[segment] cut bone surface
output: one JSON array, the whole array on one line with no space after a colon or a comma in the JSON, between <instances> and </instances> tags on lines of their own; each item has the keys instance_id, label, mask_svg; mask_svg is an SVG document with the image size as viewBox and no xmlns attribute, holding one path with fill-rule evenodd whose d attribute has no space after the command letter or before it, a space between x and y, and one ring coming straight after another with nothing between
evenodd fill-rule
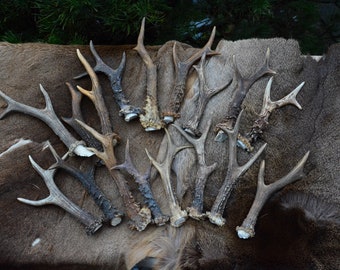
<instances>
[{"instance_id":1,"label":"cut bone surface","mask_svg":"<svg viewBox=\"0 0 340 270\"><path fill-rule=\"evenodd\" d=\"M174 124L173 125L194 147L197 155L198 165L198 169L196 179L195 178L194 198L191 206L188 208L189 216L195 219L202 219L206 216L203 213L203 205L204 191L207 179L211 173L216 169L217 163L213 163L212 165L207 165L205 155L205 144L207 137L211 124L211 120L209 120L200 138L196 139L188 135L183 129L178 126Z\"/></svg>"},{"instance_id":2,"label":"cut bone surface","mask_svg":"<svg viewBox=\"0 0 340 270\"><path fill-rule=\"evenodd\" d=\"M185 93L186 87L186 81L188 73L192 65L204 54L211 56L211 55L215 55L219 54L211 49L215 36L216 30L215 26L212 31L211 35L208 41L204 47L198 51L185 61L180 61L177 54L176 49L176 42L174 43L173 50L173 55L176 72L174 85L166 110L162 113L164 122L168 124L173 122L175 118L179 118L179 113Z\"/></svg>"},{"instance_id":3,"label":"cut bone surface","mask_svg":"<svg viewBox=\"0 0 340 270\"><path fill-rule=\"evenodd\" d=\"M264 182L264 177L265 163L264 159L261 163L259 172L258 177L258 184L255 199L247 216L244 220L241 226L239 226L236 228L239 238L246 239L250 238L255 236L255 227L258 216L262 208L266 202L273 194L287 185L296 181L300 179L304 176L303 169L309 155L309 150L304 156L290 172L285 176L276 181L271 184L267 185Z\"/></svg>"},{"instance_id":4,"label":"cut bone surface","mask_svg":"<svg viewBox=\"0 0 340 270\"><path fill-rule=\"evenodd\" d=\"M140 113L141 113L141 109L133 106L129 104L129 100L126 98L122 88L121 81L122 75L126 62L126 58L125 51L122 56L122 59L117 69L112 68L106 64L104 62L99 55L95 49L92 41L90 41L90 49L95 59L96 63L95 67L93 68L95 72L101 72L105 74L109 78L112 90L113 90L114 98L120 109L119 115L124 116L124 119L127 123L133 119L137 118ZM89 73L84 73L75 77L76 80L82 77L87 75Z\"/></svg>"},{"instance_id":5,"label":"cut bone surface","mask_svg":"<svg viewBox=\"0 0 340 270\"><path fill-rule=\"evenodd\" d=\"M144 197L144 201L151 211L153 217L153 221L156 225L160 226L165 224L169 219L169 217L163 214L158 204L154 198L150 185L149 180L150 182L151 165L149 170L145 174L141 174L137 169L133 163L130 155L129 144L129 140L127 140L125 152L125 162L121 164L114 167L114 169L124 170L131 175L139 186L140 191Z\"/></svg>"},{"instance_id":6,"label":"cut bone surface","mask_svg":"<svg viewBox=\"0 0 340 270\"><path fill-rule=\"evenodd\" d=\"M263 132L268 125L268 121L271 114L274 110L289 104L294 106L301 110L302 108L298 102L296 98L297 95L304 85L305 83L303 82L287 95L281 99L276 101L272 101L270 97L270 93L273 79L273 77L271 77L267 84L264 95L262 108L258 119L254 123L250 132L246 134L244 139L248 140L247 146L256 142ZM247 149L248 151L251 149Z\"/></svg>"},{"instance_id":7,"label":"cut bone surface","mask_svg":"<svg viewBox=\"0 0 340 270\"><path fill-rule=\"evenodd\" d=\"M158 171L161 177L166 196L166 198L169 203L170 210L171 214L170 221L171 225L175 227L179 227L186 221L187 217L187 212L181 209L176 196L173 191L171 180L171 168L172 162L176 154L180 151L191 146L183 146L179 147L173 142L167 129L165 129L168 143L166 155L164 161L161 163L157 162L149 153L146 148L146 152L148 156L152 163Z\"/></svg>"},{"instance_id":8,"label":"cut bone surface","mask_svg":"<svg viewBox=\"0 0 340 270\"><path fill-rule=\"evenodd\" d=\"M232 129L239 114L241 110L242 103L251 87L255 82L263 76L267 74L275 74L277 73L269 68L269 63L270 51L268 47L266 54L264 63L260 69L256 73L252 75L248 78L244 78L241 74L237 65L235 56L233 56L233 61L235 72L234 79L237 83L237 87L233 95L232 100L229 107L225 118L223 121L216 125L215 132L217 132L215 139L215 141L222 142L226 140L226 135L223 129Z\"/></svg>"},{"instance_id":9,"label":"cut bone surface","mask_svg":"<svg viewBox=\"0 0 340 270\"><path fill-rule=\"evenodd\" d=\"M159 116L158 102L157 93L157 66L153 62L151 58L145 48L143 40L144 40L145 24L145 16L142 21L140 32L138 38L137 46L134 48L138 53L142 59L146 66L147 72L146 70L147 75L146 82L147 87L146 94L147 94L146 99L146 103L144 109L145 113L140 115L140 120L141 124L146 131L154 131L163 128L164 124Z\"/></svg>"},{"instance_id":10,"label":"cut bone surface","mask_svg":"<svg viewBox=\"0 0 340 270\"><path fill-rule=\"evenodd\" d=\"M43 179L46 184L49 190L50 194L47 198L41 200L35 201L30 200L22 198L17 198L20 202L34 206L41 206L45 205L52 204L59 206L72 215L85 225L87 234L94 234L102 225L101 221L93 216L93 215L83 210L67 198L57 187L54 182L54 176L57 169L49 169L45 170L36 163L30 155L29 159L33 167L39 174ZM51 144L49 146L52 151Z\"/></svg>"},{"instance_id":11,"label":"cut bone surface","mask_svg":"<svg viewBox=\"0 0 340 270\"><path fill-rule=\"evenodd\" d=\"M206 52L204 52L201 58L200 65L193 65L198 74L199 86L199 91L197 99L196 108L195 112L193 117L188 120L187 122L182 125L185 131L194 136L200 136L201 134L198 128L201 118L205 110L206 106L210 99L212 97L224 89L229 85L231 81L229 81L224 85L218 88L214 88L212 89L208 87L204 73L204 69L206 60Z\"/></svg>"},{"instance_id":12,"label":"cut bone surface","mask_svg":"<svg viewBox=\"0 0 340 270\"><path fill-rule=\"evenodd\" d=\"M243 111L242 111L238 116L237 120L233 129L231 130L227 128L222 128L224 132L228 135L228 143L229 147L228 151L229 153L229 157L227 173L222 186L220 189L212 208L210 212L207 212L210 222L222 227L225 223L225 219L222 217L227 202L236 184L239 177L247 171L261 154L265 148L267 144L262 145L260 148L244 165L240 166L237 161L237 141L240 123Z\"/></svg>"},{"instance_id":13,"label":"cut bone surface","mask_svg":"<svg viewBox=\"0 0 340 270\"><path fill-rule=\"evenodd\" d=\"M42 93L45 99L46 105L45 109L38 109L18 102L12 99L0 91L0 96L7 102L7 106L5 110L0 114L0 119L4 118L8 113L14 111L19 112L30 115L41 120L51 128L54 132L68 148L70 152L80 156L92 156L93 152L89 151L84 145L84 143L75 139L71 133L69 132L58 118L54 111L51 100L48 94L41 84L39 85Z\"/></svg>"}]
</instances>

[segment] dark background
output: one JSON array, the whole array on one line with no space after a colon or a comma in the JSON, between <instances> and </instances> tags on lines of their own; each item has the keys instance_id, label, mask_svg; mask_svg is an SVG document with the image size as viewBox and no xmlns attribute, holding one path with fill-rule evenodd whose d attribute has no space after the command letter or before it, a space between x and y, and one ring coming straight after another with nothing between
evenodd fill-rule
<instances>
[{"instance_id":1,"label":"dark background","mask_svg":"<svg viewBox=\"0 0 340 270\"><path fill-rule=\"evenodd\" d=\"M146 17L146 29L145 44L150 45L162 44L169 40L177 40L197 47L201 46L207 41L213 26L217 26L216 43L221 39L234 40L250 38L267 38L276 37L293 38L299 41L301 49L304 54L323 54L330 45L340 41L340 0L313 1L257 0L232 0L228 1L216 0L212 1L188 0L179 1L143 0L132 1L112 0L0 0L0 41L17 42L44 42L56 44L88 44L91 39L96 45L103 44L135 44L142 18Z\"/></svg>"}]
</instances>

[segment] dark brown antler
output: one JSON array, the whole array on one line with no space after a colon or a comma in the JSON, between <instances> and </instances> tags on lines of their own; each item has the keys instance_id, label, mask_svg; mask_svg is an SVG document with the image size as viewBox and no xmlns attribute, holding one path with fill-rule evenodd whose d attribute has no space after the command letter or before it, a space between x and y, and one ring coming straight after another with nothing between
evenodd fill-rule
<instances>
[{"instance_id":1,"label":"dark brown antler","mask_svg":"<svg viewBox=\"0 0 340 270\"><path fill-rule=\"evenodd\" d=\"M53 204L59 206L72 215L85 225L87 234L94 234L102 225L101 221L97 219L91 214L83 210L76 205L65 196L57 187L54 182L54 176L57 169L51 169L45 170L36 163L30 155L29 159L33 167L39 174L43 179L51 194L46 198L38 201L34 201L22 198L17 198L20 202L34 206L40 206L44 205ZM51 145L49 144L50 149L52 149Z\"/></svg>"},{"instance_id":2,"label":"dark brown antler","mask_svg":"<svg viewBox=\"0 0 340 270\"><path fill-rule=\"evenodd\" d=\"M150 209L153 216L153 221L156 225L160 226L165 224L169 219L169 217L163 214L158 204L154 198L149 182L150 178L151 167L146 173L142 175L137 169L133 163L129 151L129 140L127 140L125 154L125 163L115 166L114 169L124 170L130 174L134 178L135 182L139 185L139 189L143 196L146 204Z\"/></svg>"},{"instance_id":3,"label":"dark brown antler","mask_svg":"<svg viewBox=\"0 0 340 270\"><path fill-rule=\"evenodd\" d=\"M68 148L70 153L74 153L80 156L91 156L94 154L86 148L83 142L76 140L70 132L69 132L58 118L54 111L51 100L48 94L45 90L41 84L40 89L45 98L46 106L44 109L38 109L18 102L12 99L0 91L0 95L7 103L7 108L0 114L0 119L4 118L8 113L14 111L19 112L30 115L41 120L48 125L61 140Z\"/></svg>"},{"instance_id":4,"label":"dark brown antler","mask_svg":"<svg viewBox=\"0 0 340 270\"><path fill-rule=\"evenodd\" d=\"M252 156L248 162L241 166L237 163L237 139L239 130L240 120L242 116L242 110L238 117L234 127L232 130L222 127L223 131L228 135L229 150L229 159L227 173L223 184L219 191L218 195L216 199L210 212L207 212L210 222L215 224L221 226L225 224L225 220L222 216L228 199L230 195L236 184L238 178L247 171L261 154L265 148L267 144L264 144L257 152L254 156Z\"/></svg>"},{"instance_id":5,"label":"dark brown antler","mask_svg":"<svg viewBox=\"0 0 340 270\"><path fill-rule=\"evenodd\" d=\"M235 72L234 78L237 82L237 88L234 93L232 99L231 106L228 108L227 115L223 121L216 125L215 132L217 132L217 137L216 135L215 141L223 142L226 138L225 134L223 130L226 129L232 129L240 112L243 101L252 85L259 79L263 76L267 74L275 74L277 73L269 68L269 63L270 51L268 47L266 54L264 63L262 67L254 74L248 78L244 78L240 73L239 69L238 69L235 56L233 56L233 60Z\"/></svg>"},{"instance_id":6,"label":"dark brown antler","mask_svg":"<svg viewBox=\"0 0 340 270\"><path fill-rule=\"evenodd\" d=\"M92 41L90 41L90 49L95 59L96 63L95 67L93 68L95 72L101 72L105 74L109 78L115 99L120 109L119 115L124 117L125 121L128 122L133 119L137 118L140 113L141 113L141 109L133 106L129 104L129 100L126 98L121 85L121 80L126 61L126 56L124 51L122 59L117 69L113 69L106 64L104 62L99 55L95 49ZM83 73L73 78L78 79L89 74Z\"/></svg>"},{"instance_id":7,"label":"dark brown antler","mask_svg":"<svg viewBox=\"0 0 340 270\"><path fill-rule=\"evenodd\" d=\"M206 182L210 174L216 169L217 163L207 166L205 158L205 144L207 137L211 124L211 120L209 120L200 138L198 139L191 137L178 126L174 124L173 125L194 147L196 151L198 160L198 168L197 175L195 181L194 199L193 200L192 205L188 208L189 216L195 219L202 219L206 216L203 213L203 196Z\"/></svg>"},{"instance_id":8,"label":"dark brown antler","mask_svg":"<svg viewBox=\"0 0 340 270\"><path fill-rule=\"evenodd\" d=\"M258 184L255 199L248 214L246 218L241 225L236 228L239 238L246 239L254 237L255 233L255 225L259 214L263 206L266 202L273 194L287 185L294 182L298 180L304 176L303 169L309 155L309 150L304 156L290 172L285 176L273 183L268 185L264 184L264 179L265 161L263 160L261 164L258 176Z\"/></svg>"},{"instance_id":9,"label":"dark brown antler","mask_svg":"<svg viewBox=\"0 0 340 270\"><path fill-rule=\"evenodd\" d=\"M174 194L171 182L171 168L172 162L176 154L180 151L191 146L183 146L179 147L175 145L170 136L169 132L165 129L168 142L166 155L164 161L161 163L157 162L149 153L146 148L146 152L148 156L152 163L158 171L161 177L163 186L165 191L167 202L168 200L171 213L170 222L172 226L177 227L181 226L185 222L187 218L187 212L184 210L182 210L178 202L176 195Z\"/></svg>"},{"instance_id":10,"label":"dark brown antler","mask_svg":"<svg viewBox=\"0 0 340 270\"><path fill-rule=\"evenodd\" d=\"M153 62L151 58L145 48L143 42L144 38L145 26L145 16L142 21L140 32L138 38L138 42L136 47L134 48L138 53L143 60L146 66L147 70L147 81L146 83L147 87L147 91L146 104L144 108L145 114L140 116L140 121L143 127L147 131L154 131L163 128L164 124L159 116L158 104L157 93L157 66Z\"/></svg>"},{"instance_id":11,"label":"dark brown antler","mask_svg":"<svg viewBox=\"0 0 340 270\"><path fill-rule=\"evenodd\" d=\"M301 110L302 108L296 99L297 95L304 85L304 81L298 86L290 93L281 99L276 101L271 101L270 94L273 77L271 77L267 84L264 95L262 108L258 119L254 123L250 132L246 134L244 138L249 142L244 145L251 145L255 143L262 134L265 129L268 125L269 118L271 114L274 110L289 104L293 105ZM252 149L246 148L247 151L250 151Z\"/></svg>"},{"instance_id":12,"label":"dark brown antler","mask_svg":"<svg viewBox=\"0 0 340 270\"><path fill-rule=\"evenodd\" d=\"M176 72L175 82L174 85L169 102L166 109L163 113L163 119L165 123L173 123L174 119L179 117L179 112L184 96L186 88L186 79L189 71L191 67L204 53L210 56L219 54L211 49L215 35L216 31L216 27L214 27L212 31L211 35L208 41L204 47L198 51L185 61L180 61L177 55L176 50L176 42L174 43L173 50L173 55Z\"/></svg>"},{"instance_id":13,"label":"dark brown antler","mask_svg":"<svg viewBox=\"0 0 340 270\"><path fill-rule=\"evenodd\" d=\"M228 86L231 82L228 82L224 85L218 88L212 89L208 87L204 73L204 69L206 57L206 51L202 55L200 63L197 67L196 65L193 66L198 73L199 87L198 99L196 105L196 109L194 113L192 118L191 118L185 123L182 126L185 131L194 136L200 136L201 134L198 128L201 118L204 112L205 108L211 97L212 97Z\"/></svg>"}]
</instances>

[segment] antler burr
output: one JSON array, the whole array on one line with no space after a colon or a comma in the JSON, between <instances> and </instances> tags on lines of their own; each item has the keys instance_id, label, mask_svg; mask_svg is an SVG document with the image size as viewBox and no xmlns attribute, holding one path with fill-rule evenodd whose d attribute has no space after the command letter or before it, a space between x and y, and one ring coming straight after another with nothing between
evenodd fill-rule
<instances>
[{"instance_id":1,"label":"antler burr","mask_svg":"<svg viewBox=\"0 0 340 270\"><path fill-rule=\"evenodd\" d=\"M171 168L172 162L176 154L180 151L191 146L183 146L179 147L175 145L170 136L169 132L165 129L168 142L166 155L164 161L161 163L156 161L149 153L147 149L146 150L147 155L154 166L158 171L161 177L163 186L165 190L166 198L169 203L171 214L170 221L171 225L175 227L179 227L186 221L187 217L187 212L184 210L182 210L178 202L176 195L174 194L171 182Z\"/></svg>"},{"instance_id":2,"label":"antler burr","mask_svg":"<svg viewBox=\"0 0 340 270\"><path fill-rule=\"evenodd\" d=\"M232 99L231 105L228 109L226 117L223 121L216 125L215 132L217 132L215 139L215 141L221 142L225 140L226 138L225 134L224 129L232 129L241 110L241 106L243 101L252 85L259 79L263 76L267 74L275 74L277 73L269 68L269 63L270 51L268 47L266 54L264 64L257 72L248 78L244 78L241 74L238 68L236 61L236 57L233 55L233 61L235 72L234 78L237 82L237 88L234 93Z\"/></svg>"},{"instance_id":3,"label":"antler burr","mask_svg":"<svg viewBox=\"0 0 340 270\"><path fill-rule=\"evenodd\" d=\"M95 67L93 68L95 72L101 72L105 74L109 78L112 90L113 90L114 98L120 109L119 114L120 116L124 116L124 121L128 122L138 117L141 112L140 108L130 105L128 100L125 95L121 83L122 75L126 62L126 56L124 51L121 61L117 69L112 68L106 64L104 62L99 55L95 49L92 41L90 41L90 49L95 59L96 63ZM73 78L78 79L83 77L87 75L87 73L83 73Z\"/></svg>"},{"instance_id":4,"label":"antler burr","mask_svg":"<svg viewBox=\"0 0 340 270\"><path fill-rule=\"evenodd\" d=\"M258 184L255 199L247 216L244 220L241 226L237 226L236 230L239 238L246 239L250 238L255 236L255 227L258 216L262 208L268 199L275 193L287 185L294 182L298 180L304 176L303 169L309 155L309 150L304 156L290 172L285 176L273 183L268 185L264 184L264 177L265 163L264 159L261 163L259 172L258 177Z\"/></svg>"},{"instance_id":5,"label":"antler burr","mask_svg":"<svg viewBox=\"0 0 340 270\"><path fill-rule=\"evenodd\" d=\"M167 107L163 113L163 118L164 122L168 124L173 122L175 118L179 118L179 112L184 96L186 88L186 79L188 74L191 67L204 53L210 56L219 54L211 49L215 35L216 31L216 27L214 27L212 31L211 35L208 41L204 47L198 51L185 61L180 61L177 54L176 49L176 42L174 43L173 50L173 55L176 73L174 86Z\"/></svg>"},{"instance_id":6,"label":"antler burr","mask_svg":"<svg viewBox=\"0 0 340 270\"><path fill-rule=\"evenodd\" d=\"M140 32L138 38L137 46L134 48L138 53L142 59L146 66L147 70L147 81L146 83L147 87L147 91L146 104L144 108L145 114L140 114L140 120L141 124L146 131L154 131L163 128L164 124L159 116L158 104L157 91L157 66L153 62L151 58L145 48L144 44L143 44L145 28L145 16L142 21Z\"/></svg>"},{"instance_id":7,"label":"antler burr","mask_svg":"<svg viewBox=\"0 0 340 270\"><path fill-rule=\"evenodd\" d=\"M29 159L33 167L39 174L43 179L45 183L49 190L50 194L47 198L41 200L35 201L22 198L17 198L20 202L34 206L41 206L45 205L52 204L59 206L72 215L85 225L87 234L94 234L102 225L101 221L93 216L93 215L83 210L67 198L58 188L54 182L54 176L57 169L51 169L45 170L38 165L30 155Z\"/></svg>"},{"instance_id":8,"label":"antler burr","mask_svg":"<svg viewBox=\"0 0 340 270\"><path fill-rule=\"evenodd\" d=\"M139 189L143 196L144 196L144 200L146 204L150 209L153 216L153 221L156 225L160 226L165 224L169 219L169 217L163 214L158 204L154 198L150 185L149 180L150 182L151 165L149 170L145 174L141 174L137 169L133 163L129 151L129 139L126 143L125 156L125 162L121 164L114 167L114 169L124 170L130 174L134 178L135 182L139 185Z\"/></svg>"},{"instance_id":9,"label":"antler burr","mask_svg":"<svg viewBox=\"0 0 340 270\"><path fill-rule=\"evenodd\" d=\"M212 165L207 165L205 157L205 144L207 137L211 124L211 120L209 120L200 138L196 139L188 135L183 129L178 126L174 124L173 125L194 147L197 155L198 163L198 168L197 175L195 181L194 198L191 206L188 208L189 216L195 219L202 219L206 216L203 212L203 202L205 185L207 180L211 173L216 169L217 163L213 163Z\"/></svg>"},{"instance_id":10,"label":"antler burr","mask_svg":"<svg viewBox=\"0 0 340 270\"><path fill-rule=\"evenodd\" d=\"M76 140L73 136L65 127L55 114L51 100L48 94L40 83L40 90L45 98L46 106L44 109L38 109L18 102L12 99L0 91L0 95L7 103L7 108L1 113L0 118L1 119L6 116L10 112L15 111L30 115L41 120L51 128L54 132L68 148L70 153L74 153L80 156L86 156L88 157L93 155L93 152L89 151L85 146L84 142Z\"/></svg>"},{"instance_id":11,"label":"antler burr","mask_svg":"<svg viewBox=\"0 0 340 270\"><path fill-rule=\"evenodd\" d=\"M222 216L227 202L236 184L238 178L246 172L252 165L261 154L265 148L267 144L262 145L255 155L250 158L248 162L241 166L237 163L237 139L239 130L240 120L242 116L242 110L236 121L234 128L231 130L227 128L221 127L224 132L228 135L229 153L229 157L227 173L223 184L219 191L218 195L216 199L210 212L207 212L210 222L222 227L225 223L225 220Z\"/></svg>"}]
</instances>

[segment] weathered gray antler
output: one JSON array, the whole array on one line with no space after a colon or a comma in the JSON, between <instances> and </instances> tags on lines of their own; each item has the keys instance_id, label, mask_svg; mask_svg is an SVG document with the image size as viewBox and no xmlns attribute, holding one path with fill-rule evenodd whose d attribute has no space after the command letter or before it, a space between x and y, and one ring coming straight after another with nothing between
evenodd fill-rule
<instances>
[{"instance_id":1,"label":"weathered gray antler","mask_svg":"<svg viewBox=\"0 0 340 270\"><path fill-rule=\"evenodd\" d=\"M164 161L161 163L157 162L149 153L146 148L146 152L148 156L152 163L158 171L161 177L163 186L165 191L167 202L168 200L171 213L170 222L172 226L177 227L181 226L185 222L187 218L187 212L181 209L176 196L173 191L171 180L171 168L172 162L176 154L180 151L191 146L183 146L179 147L173 142L167 129L165 129L168 142L166 155Z\"/></svg>"},{"instance_id":2,"label":"weathered gray antler","mask_svg":"<svg viewBox=\"0 0 340 270\"><path fill-rule=\"evenodd\" d=\"M217 132L217 137L216 135L215 141L223 142L226 138L225 131L224 133L223 129L232 129L240 112L243 101L252 85L259 79L263 76L267 74L275 74L277 73L269 68L269 63L270 51L268 47L266 54L264 63L262 67L254 74L248 78L245 78L241 75L236 62L236 58L237 57L233 56L233 61L235 72L234 78L237 82L237 87L234 93L232 98L231 105L228 109L226 117L223 121L216 125L215 132Z\"/></svg>"},{"instance_id":3,"label":"weathered gray antler","mask_svg":"<svg viewBox=\"0 0 340 270\"><path fill-rule=\"evenodd\" d=\"M189 216L195 219L202 219L206 216L203 212L203 196L206 182L210 174L216 169L217 163L210 165L206 165L205 154L205 144L207 137L211 124L211 120L209 120L200 138L196 139L190 136L178 126L174 124L173 125L194 147L197 155L198 161L198 168L197 175L195 181L194 198L191 206L188 208Z\"/></svg>"},{"instance_id":4,"label":"weathered gray antler","mask_svg":"<svg viewBox=\"0 0 340 270\"><path fill-rule=\"evenodd\" d=\"M174 119L179 117L179 112L184 96L186 88L186 79L189 71L192 65L199 59L200 59L204 52L208 56L220 54L211 49L215 36L216 30L215 26L212 31L211 35L208 41L204 47L198 51L185 61L180 61L176 51L176 47L177 43L175 41L173 48L173 55L176 72L174 86L167 107L163 113L162 112L164 123L173 123Z\"/></svg>"},{"instance_id":5,"label":"weathered gray antler","mask_svg":"<svg viewBox=\"0 0 340 270\"><path fill-rule=\"evenodd\" d=\"M62 159L58 155L54 149L51 149L53 155L57 162L50 168L61 168L74 177L82 184L88 193L99 207L102 211L104 215L104 222L110 222L111 226L116 226L121 223L123 214L118 210L114 207L110 201L97 185L94 177L96 160L92 158L85 159L82 164L86 171L83 171L75 167L68 164Z\"/></svg>"},{"instance_id":6,"label":"weathered gray antler","mask_svg":"<svg viewBox=\"0 0 340 270\"><path fill-rule=\"evenodd\" d=\"M290 93L281 99L276 101L272 101L270 97L270 93L273 79L273 77L271 77L267 84L264 95L262 108L258 119L254 123L252 127L250 132L245 135L244 139L247 139L249 142L244 145L251 145L255 143L268 125L269 118L271 114L274 110L289 104L293 105L301 110L302 108L296 99L297 95L304 85L304 81L298 86ZM247 151L250 151L252 149L246 148Z\"/></svg>"},{"instance_id":7,"label":"weathered gray antler","mask_svg":"<svg viewBox=\"0 0 340 270\"><path fill-rule=\"evenodd\" d=\"M194 136L200 136L201 134L198 128L201 118L204 112L205 108L211 97L212 97L218 93L229 85L231 81L228 82L224 85L218 88L214 88L212 89L208 87L204 73L204 69L206 58L206 51L202 55L201 60L199 65L193 65L198 74L199 86L199 90L197 102L195 105L196 110L195 111L192 118L191 118L185 123L181 126L185 129L184 130Z\"/></svg>"},{"instance_id":8,"label":"weathered gray antler","mask_svg":"<svg viewBox=\"0 0 340 270\"><path fill-rule=\"evenodd\" d=\"M223 184L219 191L218 195L216 199L210 212L207 212L210 222L215 224L221 226L225 224L225 220L222 216L228 199L236 183L238 178L247 171L261 154L265 148L267 144L262 145L261 147L254 156L252 156L248 162L241 166L237 163L237 140L239 129L240 122L242 115L242 111L238 116L237 120L233 129L231 130L227 128L221 127L222 129L228 136L229 150L228 148L229 156L228 167L226 176Z\"/></svg>"},{"instance_id":9,"label":"weathered gray antler","mask_svg":"<svg viewBox=\"0 0 340 270\"><path fill-rule=\"evenodd\" d=\"M163 128L164 124L159 116L158 102L157 93L157 66L153 62L151 58L145 48L144 44L143 44L145 28L145 16L142 21L140 32L138 38L137 46L134 48L138 53L142 59L146 66L147 70L147 81L146 83L147 87L147 91L146 104L144 108L145 114L140 115L140 121L143 127L147 131L154 131Z\"/></svg>"},{"instance_id":10,"label":"weathered gray antler","mask_svg":"<svg viewBox=\"0 0 340 270\"><path fill-rule=\"evenodd\" d=\"M154 198L150 185L149 180L150 180L151 166L150 167L145 174L141 174L137 169L133 163L129 151L129 139L126 143L125 156L125 162L121 164L114 167L114 169L124 170L130 174L134 178L135 182L139 185L139 189L143 196L144 196L144 200L146 204L150 209L153 216L153 221L156 225L160 226L165 224L169 219L169 217L163 214L158 204Z\"/></svg>"},{"instance_id":11,"label":"weathered gray antler","mask_svg":"<svg viewBox=\"0 0 340 270\"><path fill-rule=\"evenodd\" d=\"M122 88L121 82L122 74L125 66L126 60L126 56L124 51L122 59L117 69L113 69L104 62L99 55L95 49L92 41L90 41L90 49L95 59L96 63L95 67L93 68L95 72L101 72L105 74L109 78L112 90L113 90L114 97L120 109L119 115L124 116L125 121L129 122L131 120L137 118L140 113L141 113L141 109L133 106L129 104L129 100L126 98ZM73 78L78 79L87 75L87 73L83 73Z\"/></svg>"},{"instance_id":12,"label":"weathered gray antler","mask_svg":"<svg viewBox=\"0 0 340 270\"><path fill-rule=\"evenodd\" d=\"M101 220L97 219L90 213L86 212L76 205L65 196L57 187L54 182L54 176L57 169L51 169L45 170L36 163L30 155L29 159L33 167L39 174L43 179L46 185L50 192L50 195L46 198L41 200L35 201L22 198L17 198L20 202L34 206L40 206L44 205L53 204L59 206L72 215L85 225L87 234L92 234L96 232L102 225ZM48 146L52 149L50 145Z\"/></svg>"},{"instance_id":13,"label":"weathered gray antler","mask_svg":"<svg viewBox=\"0 0 340 270\"><path fill-rule=\"evenodd\" d=\"M261 163L259 172L258 177L258 184L255 199L248 214L246 218L241 225L236 228L239 238L246 239L254 237L255 233L255 225L259 214L263 206L266 202L273 194L287 185L294 182L298 180L304 176L303 169L309 155L309 150L304 156L290 172L285 176L273 183L268 185L264 184L264 177L265 163L264 159Z\"/></svg>"},{"instance_id":14,"label":"weathered gray antler","mask_svg":"<svg viewBox=\"0 0 340 270\"><path fill-rule=\"evenodd\" d=\"M70 153L74 153L80 156L92 156L93 152L89 151L85 146L84 142L76 140L70 132L69 132L58 118L54 111L50 97L41 84L40 85L40 89L45 99L46 105L45 109L38 109L18 102L12 99L0 91L0 95L7 103L7 108L1 113L0 118L1 119L9 113L14 111L19 112L30 115L41 120L48 125L61 140L68 148Z\"/></svg>"}]
</instances>

